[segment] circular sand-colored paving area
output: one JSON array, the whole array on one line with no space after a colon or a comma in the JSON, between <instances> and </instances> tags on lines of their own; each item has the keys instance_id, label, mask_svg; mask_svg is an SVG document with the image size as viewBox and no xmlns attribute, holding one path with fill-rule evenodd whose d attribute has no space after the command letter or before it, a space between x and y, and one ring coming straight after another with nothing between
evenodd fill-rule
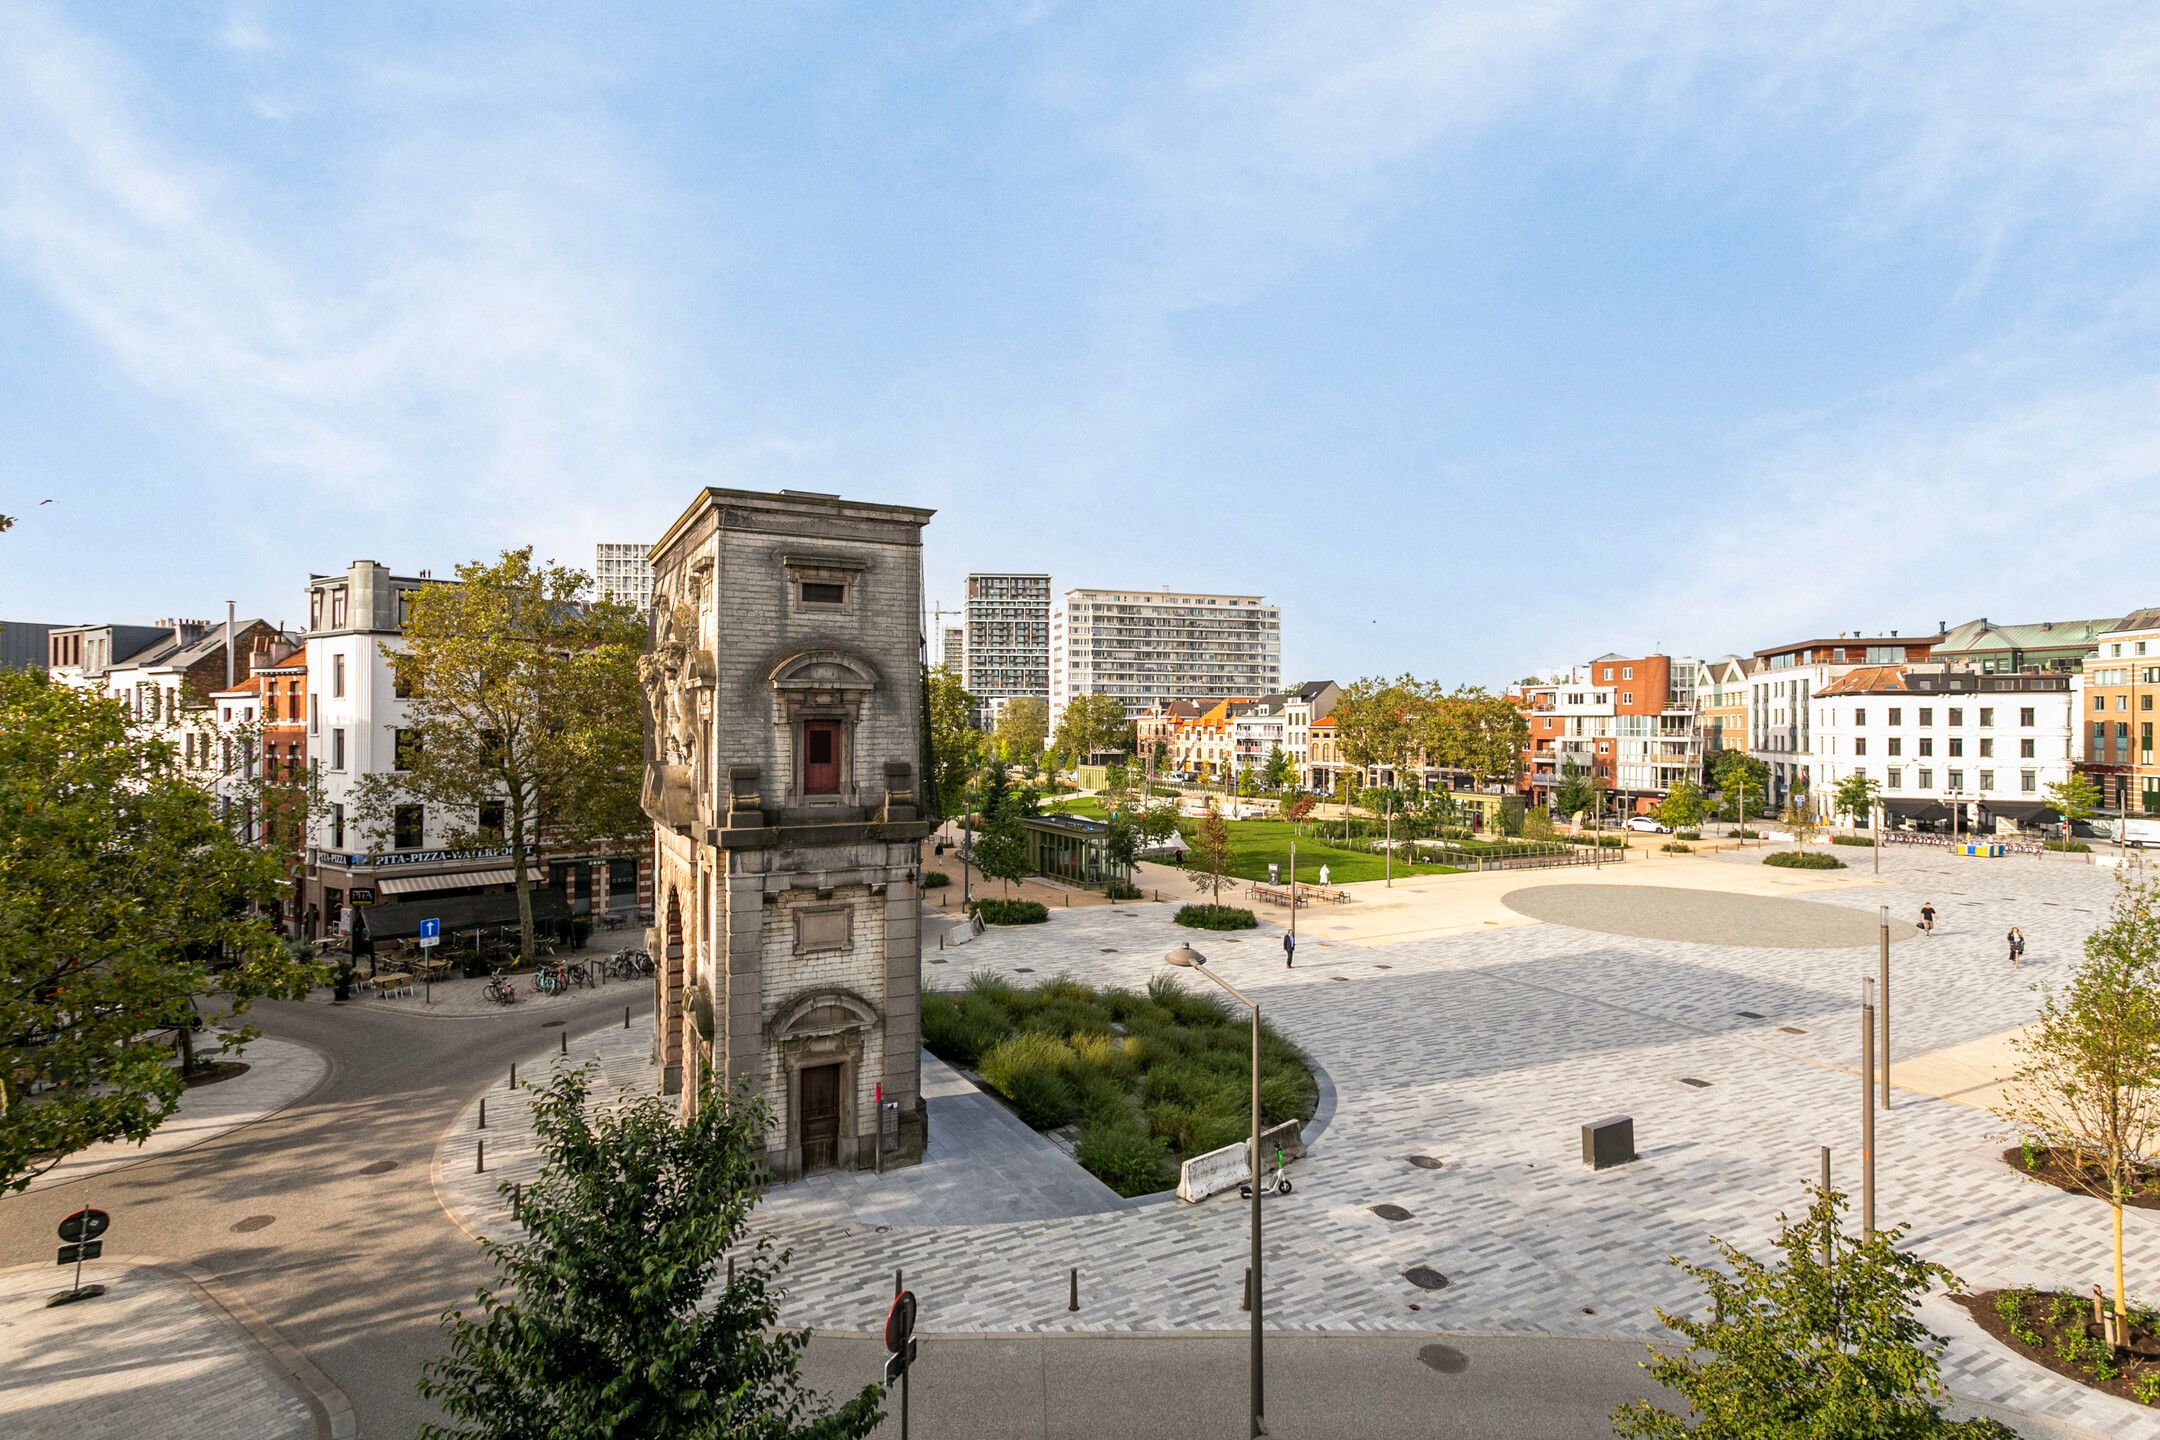
<instances>
[{"instance_id":1,"label":"circular sand-colored paving area","mask_svg":"<svg viewBox=\"0 0 2160 1440\"><path fill-rule=\"evenodd\" d=\"M1509 909L1538 920L1599 933L1681 942L1795 949L1845 948L1876 943L1878 922L1875 912L1845 906L1786 898L1668 887L1556 884L1520 888L1501 897ZM1910 922L1892 916L1891 939L1905 940L1916 933Z\"/></svg>"}]
</instances>

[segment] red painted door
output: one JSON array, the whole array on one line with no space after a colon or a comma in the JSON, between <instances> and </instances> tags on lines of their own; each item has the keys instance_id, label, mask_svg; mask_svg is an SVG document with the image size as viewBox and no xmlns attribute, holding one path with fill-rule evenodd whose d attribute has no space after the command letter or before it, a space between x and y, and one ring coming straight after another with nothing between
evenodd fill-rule
<instances>
[{"instance_id":1,"label":"red painted door","mask_svg":"<svg viewBox=\"0 0 2160 1440\"><path fill-rule=\"evenodd\" d=\"M840 789L839 746L839 724L831 721L807 721L804 725L804 790L810 794L836 794Z\"/></svg>"}]
</instances>

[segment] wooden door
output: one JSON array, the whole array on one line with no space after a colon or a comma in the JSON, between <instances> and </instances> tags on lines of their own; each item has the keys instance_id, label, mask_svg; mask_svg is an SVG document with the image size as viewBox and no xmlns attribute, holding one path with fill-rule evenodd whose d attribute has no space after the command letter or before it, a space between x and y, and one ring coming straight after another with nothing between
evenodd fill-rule
<instances>
[{"instance_id":1,"label":"wooden door","mask_svg":"<svg viewBox=\"0 0 2160 1440\"><path fill-rule=\"evenodd\" d=\"M806 1171L833 1167L837 1160L841 1066L837 1063L804 1068L800 1073L800 1142L802 1170Z\"/></svg>"},{"instance_id":2,"label":"wooden door","mask_svg":"<svg viewBox=\"0 0 2160 1440\"><path fill-rule=\"evenodd\" d=\"M803 728L804 742L804 791L809 794L837 794L840 788L839 745L839 723L832 721L806 721Z\"/></svg>"}]
</instances>

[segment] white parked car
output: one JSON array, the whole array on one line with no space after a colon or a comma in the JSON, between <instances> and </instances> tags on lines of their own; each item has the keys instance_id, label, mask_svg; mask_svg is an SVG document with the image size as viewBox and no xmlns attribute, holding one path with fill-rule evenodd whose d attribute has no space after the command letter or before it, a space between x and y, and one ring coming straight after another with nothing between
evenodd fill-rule
<instances>
[{"instance_id":1,"label":"white parked car","mask_svg":"<svg viewBox=\"0 0 2160 1440\"><path fill-rule=\"evenodd\" d=\"M1641 833L1670 834L1671 829L1650 815L1637 815L1629 818L1624 822L1624 829L1631 831Z\"/></svg>"}]
</instances>

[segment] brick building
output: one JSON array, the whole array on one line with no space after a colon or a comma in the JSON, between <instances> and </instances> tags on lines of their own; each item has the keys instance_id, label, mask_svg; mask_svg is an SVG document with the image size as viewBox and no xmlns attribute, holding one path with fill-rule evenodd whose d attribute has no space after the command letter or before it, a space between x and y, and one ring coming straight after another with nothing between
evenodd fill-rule
<instances>
[{"instance_id":1,"label":"brick building","mask_svg":"<svg viewBox=\"0 0 2160 1440\"><path fill-rule=\"evenodd\" d=\"M1697 660L1657 655L1630 657L1609 654L1573 669L1560 679L1524 686L1527 737L1520 786L1537 805L1551 806L1554 789L1572 770L1592 779L1610 794L1605 804L1622 812L1644 813L1655 807L1679 781L1699 779L1703 757L1696 713Z\"/></svg>"},{"instance_id":2,"label":"brick building","mask_svg":"<svg viewBox=\"0 0 2160 1440\"><path fill-rule=\"evenodd\" d=\"M2135 611L2101 634L2084 662L2079 703L2077 746L2078 768L2097 783L2104 809L2119 814L2144 817L2160 816L2160 763L2156 763L2155 726L2160 720L2160 622L2160 607Z\"/></svg>"}]
</instances>

